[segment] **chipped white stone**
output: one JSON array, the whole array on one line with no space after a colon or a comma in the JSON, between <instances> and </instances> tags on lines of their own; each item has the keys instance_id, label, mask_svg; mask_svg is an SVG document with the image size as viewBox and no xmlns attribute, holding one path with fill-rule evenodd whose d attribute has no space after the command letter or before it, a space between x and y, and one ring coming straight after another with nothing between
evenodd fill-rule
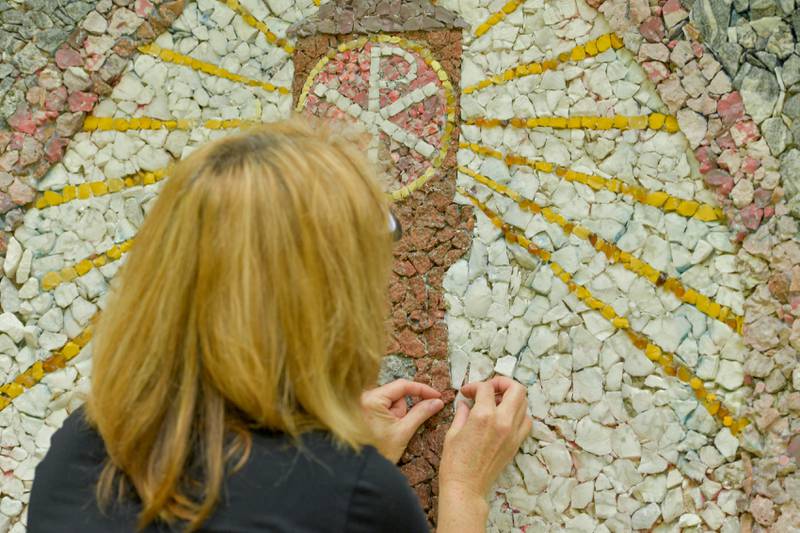
<instances>
[{"instance_id":1,"label":"chipped white stone","mask_svg":"<svg viewBox=\"0 0 800 533\"><path fill-rule=\"evenodd\" d=\"M732 434L728 428L724 428L718 432L714 440L714 443L716 447L723 456L730 460L734 459L739 446L739 440L734 436Z\"/></svg>"},{"instance_id":2,"label":"chipped white stone","mask_svg":"<svg viewBox=\"0 0 800 533\"><path fill-rule=\"evenodd\" d=\"M503 375L509 377L513 377L515 366L516 368L517 361L516 357L509 355L499 358L497 361L494 369L497 374Z\"/></svg>"},{"instance_id":3,"label":"chipped white stone","mask_svg":"<svg viewBox=\"0 0 800 533\"><path fill-rule=\"evenodd\" d=\"M593 421L589 417L584 417L578 422L575 442L585 450L597 455L604 455L612 452L611 439L612 430Z\"/></svg>"},{"instance_id":4,"label":"chipped white stone","mask_svg":"<svg viewBox=\"0 0 800 533\"><path fill-rule=\"evenodd\" d=\"M634 512L631 518L631 524L633 528L638 530L651 528L661 513L659 506L655 503L651 503L641 508Z\"/></svg>"},{"instance_id":5,"label":"chipped white stone","mask_svg":"<svg viewBox=\"0 0 800 533\"><path fill-rule=\"evenodd\" d=\"M16 344L22 341L24 334L24 326L14 314L9 312L0 314L0 332L7 334Z\"/></svg>"}]
</instances>

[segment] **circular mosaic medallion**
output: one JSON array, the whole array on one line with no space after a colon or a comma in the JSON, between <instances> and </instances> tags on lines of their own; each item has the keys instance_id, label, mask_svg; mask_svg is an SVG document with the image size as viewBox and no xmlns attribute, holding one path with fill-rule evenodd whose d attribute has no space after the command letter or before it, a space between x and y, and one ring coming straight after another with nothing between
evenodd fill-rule
<instances>
[{"instance_id":1,"label":"circular mosaic medallion","mask_svg":"<svg viewBox=\"0 0 800 533\"><path fill-rule=\"evenodd\" d=\"M372 134L369 152L371 159L383 169L382 178L385 189L396 200L404 198L427 182L441 166L447 154L455 122L455 99L452 86L446 72L427 49L416 43L395 36L377 36L346 42L321 59L311 71L298 100L297 111L322 118L356 122Z\"/></svg>"}]
</instances>

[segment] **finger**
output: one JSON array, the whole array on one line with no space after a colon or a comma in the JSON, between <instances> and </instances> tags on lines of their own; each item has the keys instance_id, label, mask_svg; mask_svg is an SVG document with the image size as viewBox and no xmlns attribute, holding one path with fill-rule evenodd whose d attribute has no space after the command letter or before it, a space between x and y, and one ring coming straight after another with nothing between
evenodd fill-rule
<instances>
[{"instance_id":1,"label":"finger","mask_svg":"<svg viewBox=\"0 0 800 533\"><path fill-rule=\"evenodd\" d=\"M457 433L464 425L469 417L470 409L466 402L460 401L457 406L453 421L449 430L448 429L448 433L452 432Z\"/></svg>"},{"instance_id":2,"label":"finger","mask_svg":"<svg viewBox=\"0 0 800 533\"><path fill-rule=\"evenodd\" d=\"M493 378L483 382L475 382L464 385L461 389L461 393L465 396L472 398L474 398L477 388L480 383L490 383L494 389L495 394L504 395L506 391L516 383L513 379L503 376L496 376Z\"/></svg>"},{"instance_id":3,"label":"finger","mask_svg":"<svg viewBox=\"0 0 800 533\"><path fill-rule=\"evenodd\" d=\"M516 439L517 449L530 434L532 430L532 418L529 416L525 416L521 423L519 424L518 429L516 436L517 440Z\"/></svg>"},{"instance_id":4,"label":"finger","mask_svg":"<svg viewBox=\"0 0 800 533\"><path fill-rule=\"evenodd\" d=\"M527 391L524 386L516 382L505 391L501 402L498 407L498 411L505 416L509 416L513 418L515 425L519 422L526 412L527 402Z\"/></svg>"},{"instance_id":5,"label":"finger","mask_svg":"<svg viewBox=\"0 0 800 533\"><path fill-rule=\"evenodd\" d=\"M409 437L414 434L421 425L432 416L442 410L444 403L439 399L427 399L419 402L411 408L405 416L400 420L398 424L404 434Z\"/></svg>"},{"instance_id":6,"label":"finger","mask_svg":"<svg viewBox=\"0 0 800 533\"><path fill-rule=\"evenodd\" d=\"M382 395L394 402L406 396L417 396L423 399L435 399L441 397L441 393L435 389L425 384L404 379L398 379L377 389Z\"/></svg>"},{"instance_id":7,"label":"finger","mask_svg":"<svg viewBox=\"0 0 800 533\"><path fill-rule=\"evenodd\" d=\"M392 403L388 410L394 415L399 418L405 416L408 411L408 405L406 401L405 397L403 397Z\"/></svg>"},{"instance_id":8,"label":"finger","mask_svg":"<svg viewBox=\"0 0 800 533\"><path fill-rule=\"evenodd\" d=\"M493 411L496 405L493 385L488 382L482 382L477 384L475 395L475 402L473 408L474 409Z\"/></svg>"}]
</instances>

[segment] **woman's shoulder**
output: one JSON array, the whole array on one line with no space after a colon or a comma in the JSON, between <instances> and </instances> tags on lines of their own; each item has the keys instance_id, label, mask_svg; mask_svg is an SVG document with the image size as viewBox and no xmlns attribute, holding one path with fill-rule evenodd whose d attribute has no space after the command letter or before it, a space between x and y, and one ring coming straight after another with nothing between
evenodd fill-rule
<instances>
[{"instance_id":1,"label":"woman's shoulder","mask_svg":"<svg viewBox=\"0 0 800 533\"><path fill-rule=\"evenodd\" d=\"M426 517L420 505L418 497L411 488L406 478L396 465L387 460L375 448L369 447L363 450L363 467L353 491L348 513L348 526L345 530L355 532L359 531L404 532L425 532L429 530Z\"/></svg>"},{"instance_id":2,"label":"woman's shoulder","mask_svg":"<svg viewBox=\"0 0 800 533\"><path fill-rule=\"evenodd\" d=\"M53 434L49 450L36 468L30 499L28 526L29 532L60 531L114 531L118 529L102 528L98 529L93 526L102 521L94 497L94 486L105 459L105 449L101 438L87 421L83 409L78 409L67 417L60 428Z\"/></svg>"},{"instance_id":3,"label":"woman's shoulder","mask_svg":"<svg viewBox=\"0 0 800 533\"><path fill-rule=\"evenodd\" d=\"M261 501L253 507L274 511L271 507L277 504L286 512L294 515L294 509L305 516L295 518L304 523L319 520L318 529L309 526L308 530L345 531L354 533L371 531L415 533L428 531L426 520L416 495L397 466L386 459L372 446L364 446L358 451L337 444L328 433L314 432L303 436L299 445L282 435L260 433L255 436L250 458L243 470L229 480L227 501L234 506L241 504L254 505L253 494ZM317 511L310 516L304 509L313 508Z\"/></svg>"},{"instance_id":4,"label":"woman's shoulder","mask_svg":"<svg viewBox=\"0 0 800 533\"><path fill-rule=\"evenodd\" d=\"M36 476L38 482L44 471L63 468L84 467L100 467L105 456L103 442L100 436L87 420L83 407L77 409L67 416L60 428L54 432L48 452L38 466Z\"/></svg>"}]
</instances>

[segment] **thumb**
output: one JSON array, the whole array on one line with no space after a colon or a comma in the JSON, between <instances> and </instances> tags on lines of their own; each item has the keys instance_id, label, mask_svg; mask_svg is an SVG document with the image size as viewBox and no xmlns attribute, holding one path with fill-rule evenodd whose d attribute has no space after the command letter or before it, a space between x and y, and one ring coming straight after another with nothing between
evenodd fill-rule
<instances>
[{"instance_id":1,"label":"thumb","mask_svg":"<svg viewBox=\"0 0 800 533\"><path fill-rule=\"evenodd\" d=\"M407 435L413 435L422 424L432 416L440 411L445 406L441 399L428 399L419 402L413 406L399 422L398 424Z\"/></svg>"},{"instance_id":2,"label":"thumb","mask_svg":"<svg viewBox=\"0 0 800 533\"><path fill-rule=\"evenodd\" d=\"M470 408L466 402L460 401L457 406L455 414L450 428L447 433L457 433L465 424L468 418L470 412Z\"/></svg>"}]
</instances>

